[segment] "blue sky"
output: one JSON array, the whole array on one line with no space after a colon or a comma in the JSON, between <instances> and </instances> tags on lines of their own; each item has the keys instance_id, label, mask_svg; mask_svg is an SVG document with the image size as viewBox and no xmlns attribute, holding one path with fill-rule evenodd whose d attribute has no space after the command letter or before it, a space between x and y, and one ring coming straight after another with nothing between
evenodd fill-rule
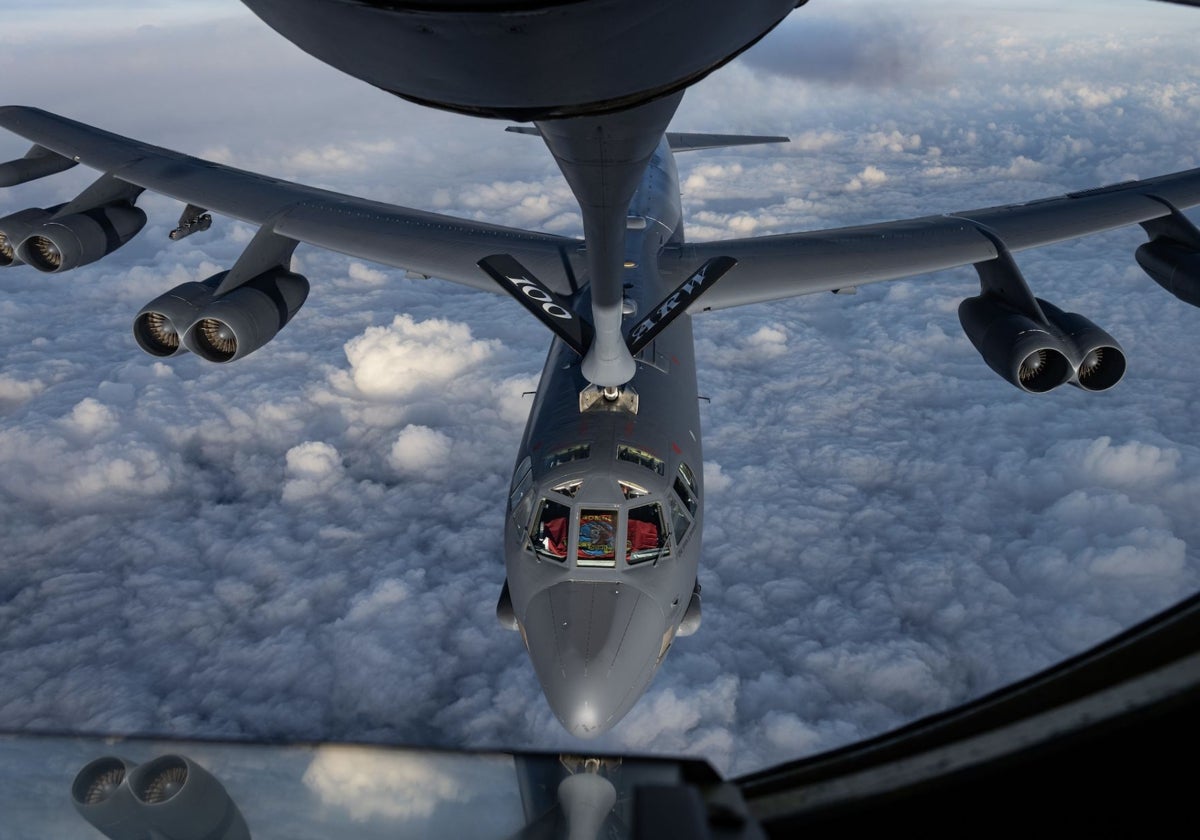
<instances>
[{"instance_id":1,"label":"blue sky","mask_svg":"<svg viewBox=\"0 0 1200 840\"><path fill-rule=\"evenodd\" d=\"M547 708L518 637L496 627L504 491L548 337L512 303L302 246L296 262L314 288L301 314L269 346L229 368L141 355L129 334L133 314L161 291L229 267L254 231L228 220L178 244L166 240L180 207L147 195L148 229L117 255L62 277L5 270L0 293L0 727L142 731L189 736L336 738L442 746L578 749ZM978 288L971 269L696 318L708 500L703 563L704 627L673 649L648 693L598 749L705 755L726 773L743 772L866 737L972 698L1081 650L1195 591L1200 583L1200 432L1200 371L1192 362L1200 315L1153 285L1131 259L1144 234L1134 228L1023 254L1017 260L1038 295L1096 320L1125 344L1130 373L1112 393L1023 395L993 375L960 332L955 307ZM1000 204L1200 165L1194 129L1200 102L1197 11L1158 3L946 3L811 2L753 50L687 93L674 129L790 134L790 146L681 155L687 235L699 239L821 228ZM37 8L0 3L10 25L0 37L0 101L39 106L160 145L354 194L497 222L576 235L580 218L562 178L537 140L504 134L501 124L423 110L329 70L279 38L235 2L138 6L63 2ZM0 215L71 198L90 178L80 170L0 193ZM23 141L0 137L0 157L24 154Z\"/></svg>"}]
</instances>

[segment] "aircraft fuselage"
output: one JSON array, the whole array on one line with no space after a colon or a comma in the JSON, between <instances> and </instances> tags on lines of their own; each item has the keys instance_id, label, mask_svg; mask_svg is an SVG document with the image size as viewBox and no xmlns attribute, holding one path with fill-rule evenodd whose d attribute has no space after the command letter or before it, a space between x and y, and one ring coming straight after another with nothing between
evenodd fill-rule
<instances>
[{"instance_id":1,"label":"aircraft fuselage","mask_svg":"<svg viewBox=\"0 0 1200 840\"><path fill-rule=\"evenodd\" d=\"M701 543L702 457L691 317L683 313L636 356L636 373L626 386L607 396L581 373L581 356L557 338L550 348L519 451L506 516L507 598L549 704L567 730L581 737L597 736L622 718L645 691L693 604L689 624L698 621L698 597L693 601ZM624 301L626 329L658 305L671 290L657 268L662 245L682 237L679 187L673 156L664 139L654 152L629 209L624 246ZM579 312L590 311L588 288L573 301Z\"/></svg>"}]
</instances>

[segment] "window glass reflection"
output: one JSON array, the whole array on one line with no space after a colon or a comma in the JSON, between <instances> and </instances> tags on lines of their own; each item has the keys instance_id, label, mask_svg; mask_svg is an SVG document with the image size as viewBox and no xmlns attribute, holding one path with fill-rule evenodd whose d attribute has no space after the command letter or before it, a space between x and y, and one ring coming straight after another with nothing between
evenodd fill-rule
<instances>
[{"instance_id":1,"label":"window glass reflection","mask_svg":"<svg viewBox=\"0 0 1200 840\"><path fill-rule=\"evenodd\" d=\"M666 535L661 504L654 503L632 508L629 512L627 525L626 558L631 565L655 560L668 553Z\"/></svg>"},{"instance_id":2,"label":"window glass reflection","mask_svg":"<svg viewBox=\"0 0 1200 840\"><path fill-rule=\"evenodd\" d=\"M568 528L570 509L551 499L542 499L536 522L531 530L532 536L531 544L535 552L540 556L559 561L565 560L567 552Z\"/></svg>"},{"instance_id":3,"label":"window glass reflection","mask_svg":"<svg viewBox=\"0 0 1200 840\"><path fill-rule=\"evenodd\" d=\"M665 475L665 463L648 451L629 445L621 444L616 451L618 460L635 463L654 471L659 475Z\"/></svg>"}]
</instances>

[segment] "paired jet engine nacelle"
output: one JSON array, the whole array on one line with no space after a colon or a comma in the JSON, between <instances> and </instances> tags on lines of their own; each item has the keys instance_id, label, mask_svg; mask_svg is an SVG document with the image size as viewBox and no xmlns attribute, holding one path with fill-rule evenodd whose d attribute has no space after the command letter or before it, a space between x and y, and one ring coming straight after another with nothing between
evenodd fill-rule
<instances>
[{"instance_id":1,"label":"paired jet engine nacelle","mask_svg":"<svg viewBox=\"0 0 1200 840\"><path fill-rule=\"evenodd\" d=\"M48 273L62 272L97 261L128 242L141 231L147 221L147 215L129 201L117 201L84 211L60 217L51 216L31 229L15 249L17 258L40 271Z\"/></svg>"},{"instance_id":2,"label":"paired jet engine nacelle","mask_svg":"<svg viewBox=\"0 0 1200 840\"><path fill-rule=\"evenodd\" d=\"M68 203L51 208L28 208L0 219L0 267L25 263L45 273L61 272L94 262L123 246L141 231L147 222L146 214L133 204L143 189L106 174ZM0 185L20 184L68 169L75 165L74 161L35 145L24 158L0 164Z\"/></svg>"},{"instance_id":3,"label":"paired jet engine nacelle","mask_svg":"<svg viewBox=\"0 0 1200 840\"><path fill-rule=\"evenodd\" d=\"M1184 302L1200 307L1200 251L1166 238L1159 238L1142 245L1134 252L1137 262L1149 276L1165 289Z\"/></svg>"},{"instance_id":4,"label":"paired jet engine nacelle","mask_svg":"<svg viewBox=\"0 0 1200 840\"><path fill-rule=\"evenodd\" d=\"M0 268L25 263L45 273L56 273L91 263L111 253L129 241L141 231L147 222L146 214L133 204L143 189L106 174L68 203L51 208L28 208L0 219ZM75 161L50 151L35 144L24 158L0 164L0 186L9 186L39 179L75 166Z\"/></svg>"},{"instance_id":5,"label":"paired jet engine nacelle","mask_svg":"<svg viewBox=\"0 0 1200 840\"><path fill-rule=\"evenodd\" d=\"M959 318L965 332L988 365L1002 377L1026 392L1042 393L1069 382L1089 391L1101 391L1112 387L1123 377L1126 367L1124 354L1118 342L1105 331L1081 315L1064 312L1046 301L1036 299L1044 319L1019 311L987 293L963 300L959 308Z\"/></svg>"},{"instance_id":6,"label":"paired jet engine nacelle","mask_svg":"<svg viewBox=\"0 0 1200 840\"><path fill-rule=\"evenodd\" d=\"M184 756L164 755L140 766L118 757L103 757L90 762L77 775L71 787L73 805L84 819L111 840L144 840L149 837L160 837L166 840L249 840L250 834L240 810L218 780L202 767Z\"/></svg>"},{"instance_id":7,"label":"paired jet engine nacelle","mask_svg":"<svg viewBox=\"0 0 1200 840\"><path fill-rule=\"evenodd\" d=\"M135 318L133 332L139 346L148 353L158 356L172 356L188 350L211 362L223 363L242 358L267 343L289 322L306 300L309 290L307 278L277 266L224 294L216 293L229 272L222 272L202 282L185 283L167 292L144 306Z\"/></svg>"}]
</instances>

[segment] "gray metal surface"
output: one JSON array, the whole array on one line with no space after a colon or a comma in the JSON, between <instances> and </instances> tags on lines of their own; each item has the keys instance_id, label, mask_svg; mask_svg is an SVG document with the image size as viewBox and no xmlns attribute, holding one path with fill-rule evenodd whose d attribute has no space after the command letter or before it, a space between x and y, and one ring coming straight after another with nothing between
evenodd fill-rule
<instances>
[{"instance_id":1,"label":"gray metal surface","mask_svg":"<svg viewBox=\"0 0 1200 840\"><path fill-rule=\"evenodd\" d=\"M1015 252L1168 216L1171 210L1160 198L1181 209L1200 205L1200 168L1174 174L1025 203L962 211L951 214L828 230L679 245L667 249L662 256L663 269L682 277L707 259L727 254L740 262L730 275L692 310L707 311L888 280L991 260L998 255L991 238L980 229L985 228Z\"/></svg>"},{"instance_id":2,"label":"gray metal surface","mask_svg":"<svg viewBox=\"0 0 1200 840\"><path fill-rule=\"evenodd\" d=\"M497 294L503 293L476 265L478 258L501 251L515 256L554 290L567 295L575 290L575 263L582 265L579 240L493 225L343 195L221 165L126 138L32 107L0 106L0 126L20 136L45 138L48 149L85 165L115 175L119 180L260 226L272 220L277 234L322 247Z\"/></svg>"},{"instance_id":3,"label":"gray metal surface","mask_svg":"<svg viewBox=\"0 0 1200 840\"><path fill-rule=\"evenodd\" d=\"M804 0L654 0L486 0L425 0L415 3L368 0L243 0L244 4L279 33L319 59L373 85L419 103L469 114L524 120L588 116L631 108L676 92L703 77L758 40Z\"/></svg>"}]
</instances>

